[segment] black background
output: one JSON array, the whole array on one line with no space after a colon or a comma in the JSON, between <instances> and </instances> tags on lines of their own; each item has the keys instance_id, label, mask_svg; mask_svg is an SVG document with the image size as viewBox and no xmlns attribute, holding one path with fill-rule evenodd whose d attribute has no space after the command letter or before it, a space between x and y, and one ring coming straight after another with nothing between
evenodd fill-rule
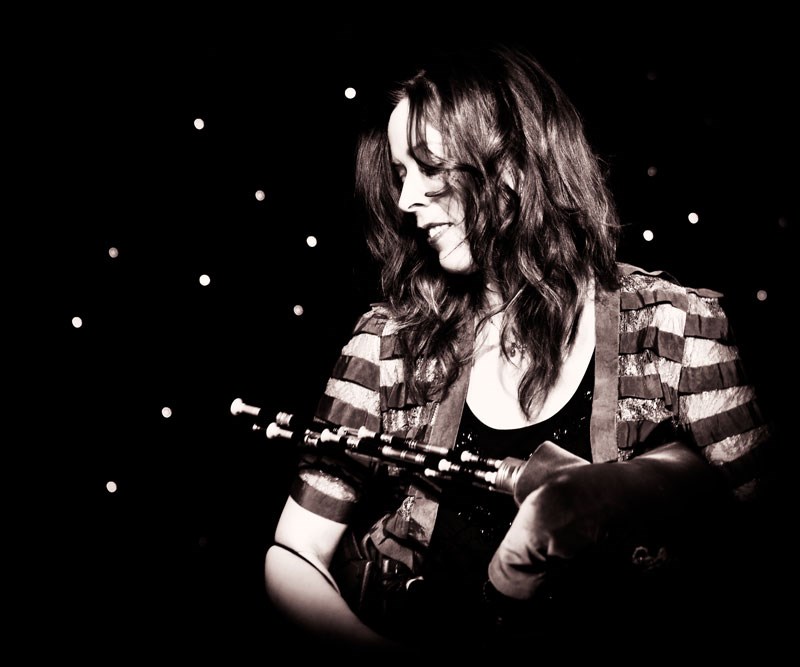
<instances>
[{"instance_id":1,"label":"black background","mask_svg":"<svg viewBox=\"0 0 800 667\"><path fill-rule=\"evenodd\" d=\"M590 140L607 162L626 232L620 258L653 269L667 269L686 284L724 291L746 363L766 408L779 424L789 421L791 335L788 315L796 254L796 76L790 19L765 7L756 16L649 9L618 17L534 14L528 20L508 10L491 19L438 19L393 6L385 18L344 10L323 16L294 7L281 16L265 10L235 17L207 8L198 17L49 14L14 25L26 36L9 56L11 141L19 152L8 181L23 200L9 215L9 241L22 229L24 242L5 247L9 267L22 263L9 285L25 306L18 330L34 352L9 351L10 363L24 366L19 400L31 411L13 448L24 453L24 476L9 468L10 481L23 480L11 508L26 530L18 551L31 567L21 578L25 605L17 617L40 638L29 647L76 656L139 651L189 660L219 649L268 656L281 631L264 596L261 564L290 480L295 451L251 432L248 420L230 415L231 402L238 397L271 413L311 407L355 319L377 295L352 199L353 148L362 113L391 79L395 64L439 38L468 41L498 37L527 44L572 97L585 119ZM351 84L359 93L353 101L342 93ZM697 226L687 222L691 210L701 216ZM197 281L206 272L212 280L206 288Z\"/></svg>"}]
</instances>

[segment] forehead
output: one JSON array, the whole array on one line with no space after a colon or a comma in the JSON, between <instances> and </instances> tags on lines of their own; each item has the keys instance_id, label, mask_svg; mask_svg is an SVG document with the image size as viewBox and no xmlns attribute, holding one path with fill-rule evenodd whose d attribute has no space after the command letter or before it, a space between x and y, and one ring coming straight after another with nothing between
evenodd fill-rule
<instances>
[{"instance_id":1,"label":"forehead","mask_svg":"<svg viewBox=\"0 0 800 667\"><path fill-rule=\"evenodd\" d=\"M408 126L410 114L410 106L407 98L402 98L395 107L390 116L387 130L390 147L393 155L398 156L409 154L408 137ZM443 145L442 136L438 130L426 123L424 140L430 150L434 152L440 152ZM412 127L412 141L416 144L417 140Z\"/></svg>"}]
</instances>

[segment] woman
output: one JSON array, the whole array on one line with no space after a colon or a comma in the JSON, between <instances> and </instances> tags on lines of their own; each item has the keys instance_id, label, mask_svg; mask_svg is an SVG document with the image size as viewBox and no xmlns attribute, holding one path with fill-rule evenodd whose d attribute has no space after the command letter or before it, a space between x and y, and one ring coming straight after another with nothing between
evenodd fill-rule
<instances>
[{"instance_id":1,"label":"woman","mask_svg":"<svg viewBox=\"0 0 800 667\"><path fill-rule=\"evenodd\" d=\"M709 508L748 496L756 485L755 455L771 434L745 381L717 292L685 288L669 276L617 262L619 221L598 160L587 142L579 115L558 85L533 58L519 50L496 46L475 56L453 54L419 71L394 90L387 119L360 141L355 185L370 215L367 242L380 267L384 299L361 317L332 374L317 409L318 425L359 428L499 461L525 461L522 473L505 492L360 455L310 454L304 458L266 558L266 588L275 607L314 635L357 650L463 646L470 652L542 637L568 614L607 604L611 581L621 601L654 571L680 561L695 527L713 516Z\"/></svg>"}]
</instances>

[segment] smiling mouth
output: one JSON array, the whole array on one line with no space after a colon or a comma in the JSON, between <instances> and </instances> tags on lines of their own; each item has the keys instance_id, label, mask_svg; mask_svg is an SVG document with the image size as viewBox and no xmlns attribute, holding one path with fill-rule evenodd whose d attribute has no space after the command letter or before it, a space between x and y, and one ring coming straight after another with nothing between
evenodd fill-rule
<instances>
[{"instance_id":1,"label":"smiling mouth","mask_svg":"<svg viewBox=\"0 0 800 667\"><path fill-rule=\"evenodd\" d=\"M450 223L439 223L428 228L428 243L432 245L436 243L439 238L444 234L451 225Z\"/></svg>"}]
</instances>

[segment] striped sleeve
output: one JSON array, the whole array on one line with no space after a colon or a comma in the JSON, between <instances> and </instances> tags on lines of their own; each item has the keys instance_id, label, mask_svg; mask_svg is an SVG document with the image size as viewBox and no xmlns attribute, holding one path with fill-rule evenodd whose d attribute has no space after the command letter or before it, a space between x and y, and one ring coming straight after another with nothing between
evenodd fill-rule
<instances>
[{"instance_id":1,"label":"striped sleeve","mask_svg":"<svg viewBox=\"0 0 800 667\"><path fill-rule=\"evenodd\" d=\"M636 273L625 277L620 295L619 397L617 413L617 441L620 459L625 460L674 437L674 430L677 419L677 393L684 347L684 332L686 316L686 292L666 277Z\"/></svg>"},{"instance_id":2,"label":"striped sleeve","mask_svg":"<svg viewBox=\"0 0 800 667\"><path fill-rule=\"evenodd\" d=\"M316 417L325 422L355 428L364 427L379 432L381 423L380 409L381 367L380 362L382 333L388 320L379 307L375 307L361 316L353 331L351 338L345 345L335 363L317 407Z\"/></svg>"},{"instance_id":3,"label":"striped sleeve","mask_svg":"<svg viewBox=\"0 0 800 667\"><path fill-rule=\"evenodd\" d=\"M387 321L378 308L374 307L359 318L350 338L343 347L334 365L316 409L315 419L322 424L332 426L365 427L371 430L380 430L380 354L382 333ZM323 452L309 451L301 459L297 476L291 486L290 495L296 502L309 511L337 522L346 523L350 520L360 498L365 476L369 475L371 462L353 454L346 456Z\"/></svg>"},{"instance_id":4,"label":"striped sleeve","mask_svg":"<svg viewBox=\"0 0 800 667\"><path fill-rule=\"evenodd\" d=\"M771 425L762 413L754 387L749 383L719 291L686 288L664 272L647 272L634 268L624 276L620 297L619 397L617 416L617 440L621 459L627 459L647 447L657 435L668 437L671 428L683 434L713 466L720 470L737 497L746 499L754 496L768 443L775 437Z\"/></svg>"},{"instance_id":5,"label":"striped sleeve","mask_svg":"<svg viewBox=\"0 0 800 667\"><path fill-rule=\"evenodd\" d=\"M679 420L710 463L719 466L729 480L737 496L746 498L754 494L758 473L757 458L760 450L772 437L771 428L760 408L754 387L748 382L738 348L735 343L727 316L720 302L721 295L715 292L700 290L687 290L686 324L684 333L685 341L677 390L679 401Z\"/></svg>"}]
</instances>

